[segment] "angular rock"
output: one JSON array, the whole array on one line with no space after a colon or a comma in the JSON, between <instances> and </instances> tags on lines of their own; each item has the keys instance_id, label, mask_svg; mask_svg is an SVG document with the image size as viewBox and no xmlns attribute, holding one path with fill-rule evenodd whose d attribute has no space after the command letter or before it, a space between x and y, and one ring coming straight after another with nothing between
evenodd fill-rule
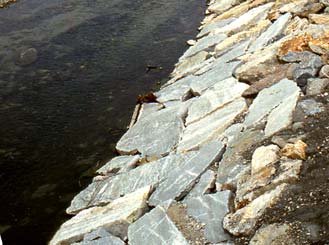
<instances>
[{"instance_id":1,"label":"angular rock","mask_svg":"<svg viewBox=\"0 0 329 245\"><path fill-rule=\"evenodd\" d=\"M255 42L253 42L249 49L250 52L253 52L266 46L270 43L274 41L281 35L287 24L293 16L289 13L287 13L278 18L270 27L257 38Z\"/></svg>"},{"instance_id":2,"label":"angular rock","mask_svg":"<svg viewBox=\"0 0 329 245\"><path fill-rule=\"evenodd\" d=\"M121 153L127 154L131 154L139 152L144 156L160 156L165 154L171 151L178 142L180 136L183 129L183 122L181 112L175 108L167 108L154 113L140 120L129 129L122 137L119 141L116 146L117 151Z\"/></svg>"},{"instance_id":3,"label":"angular rock","mask_svg":"<svg viewBox=\"0 0 329 245\"><path fill-rule=\"evenodd\" d=\"M239 83L235 78L229 78L217 83L213 87L209 89L203 94L193 103L191 105L188 109L188 115L184 124L188 125L203 118L218 109L222 107L226 104L236 99L241 96L241 95L249 86L243 83Z\"/></svg>"},{"instance_id":4,"label":"angular rock","mask_svg":"<svg viewBox=\"0 0 329 245\"><path fill-rule=\"evenodd\" d=\"M294 109L295 111L296 106L299 96L299 92L297 92L290 95L290 96L283 100L281 104L276 108L272 110L267 119L267 123L264 131L266 137L272 136L274 134L286 128L292 124L292 120Z\"/></svg>"},{"instance_id":5,"label":"angular rock","mask_svg":"<svg viewBox=\"0 0 329 245\"><path fill-rule=\"evenodd\" d=\"M307 19L305 18L301 18L297 16L296 15L289 23L285 29L284 32L285 35L289 35L300 31L303 31L307 26L309 24Z\"/></svg>"},{"instance_id":6,"label":"angular rock","mask_svg":"<svg viewBox=\"0 0 329 245\"><path fill-rule=\"evenodd\" d=\"M264 78L258 81L251 84L249 88L245 90L242 96L247 98L252 97L256 97L257 94L264 89L269 87L282 80L283 79L288 77L289 71L292 65L288 64L280 64L274 67L273 75L272 73L268 75Z\"/></svg>"},{"instance_id":7,"label":"angular rock","mask_svg":"<svg viewBox=\"0 0 329 245\"><path fill-rule=\"evenodd\" d=\"M166 209L162 206L158 206L150 212L146 214L128 227L128 236L129 244L134 245L148 244L149 245L164 245L168 244L179 245L188 245L189 243L184 237L174 224L166 213Z\"/></svg>"},{"instance_id":8,"label":"angular rock","mask_svg":"<svg viewBox=\"0 0 329 245\"><path fill-rule=\"evenodd\" d=\"M282 156L285 156L292 159L297 159L306 160L306 154L307 144L302 141L303 140L299 140L292 144L286 144L280 152Z\"/></svg>"},{"instance_id":9,"label":"angular rock","mask_svg":"<svg viewBox=\"0 0 329 245\"><path fill-rule=\"evenodd\" d=\"M138 119L136 120L140 120L145 117L146 117L151 114L160 110L163 109L164 106L162 104L156 103L143 103L139 112Z\"/></svg>"},{"instance_id":10,"label":"angular rock","mask_svg":"<svg viewBox=\"0 0 329 245\"><path fill-rule=\"evenodd\" d=\"M194 157L196 153L194 152L190 152L185 154L172 154L157 161L145 164L128 172L100 181L91 183L88 187L75 196L71 203L70 207L66 210L68 214L75 214L81 210L92 206L103 205L113 201L121 196L135 191L138 189L149 185L156 186L159 182L164 181L170 172L176 169L181 165L186 163L189 159Z\"/></svg>"},{"instance_id":11,"label":"angular rock","mask_svg":"<svg viewBox=\"0 0 329 245\"><path fill-rule=\"evenodd\" d=\"M324 65L321 69L319 74L320 78L329 78L329 65Z\"/></svg>"},{"instance_id":12,"label":"angular rock","mask_svg":"<svg viewBox=\"0 0 329 245\"><path fill-rule=\"evenodd\" d=\"M300 90L296 84L292 81L287 79L283 79L278 83L268 88L261 91L253 102L249 108L249 112L246 117L244 124L248 127L255 126L263 122L272 111L273 113L271 117L271 123L267 130L269 134L285 125L286 121L285 120L283 125L282 123L277 121L279 126L275 127L272 123L279 110L273 110L282 104L282 107L278 108L283 111L288 109L288 119L290 118L289 109L293 109L292 108L293 103L299 95ZM285 109L285 103L289 106ZM283 115L286 120L287 114Z\"/></svg>"},{"instance_id":13,"label":"angular rock","mask_svg":"<svg viewBox=\"0 0 329 245\"><path fill-rule=\"evenodd\" d=\"M321 55L325 54L329 54L329 32L325 32L320 38L316 39L312 39L308 44L310 48L313 52Z\"/></svg>"},{"instance_id":14,"label":"angular rock","mask_svg":"<svg viewBox=\"0 0 329 245\"><path fill-rule=\"evenodd\" d=\"M309 19L312 23L319 24L328 24L329 22L329 16L326 14L311 14L309 15Z\"/></svg>"},{"instance_id":15,"label":"angular rock","mask_svg":"<svg viewBox=\"0 0 329 245\"><path fill-rule=\"evenodd\" d=\"M215 30L223 27L228 24L229 24L235 20L237 19L235 18L231 18L223 20L222 20L215 22L211 23L203 28L202 28L200 32L197 36L199 38L209 34L211 32ZM232 0L234 1L236 0Z\"/></svg>"},{"instance_id":16,"label":"angular rock","mask_svg":"<svg viewBox=\"0 0 329 245\"><path fill-rule=\"evenodd\" d=\"M220 142L215 140L210 142L199 150L196 155L190 158L185 164L180 166L170 173L166 179L158 186L149 199L149 203L151 206L155 206L170 199L178 199L184 196L191 190L194 185L196 181L205 170L213 163L218 160L222 156L224 149L224 145Z\"/></svg>"},{"instance_id":17,"label":"angular rock","mask_svg":"<svg viewBox=\"0 0 329 245\"><path fill-rule=\"evenodd\" d=\"M182 62L177 65L177 66L171 75L174 76L184 76L185 74L189 74L191 73L199 67L201 63L202 63L206 60L209 55L209 53L205 51L202 51L193 56L188 58Z\"/></svg>"},{"instance_id":18,"label":"angular rock","mask_svg":"<svg viewBox=\"0 0 329 245\"><path fill-rule=\"evenodd\" d=\"M249 235L252 233L259 221L262 217L267 209L278 203L278 202L286 190L287 190L288 186L287 184L282 184L275 189L264 194L260 196L254 200L246 206L238 210L234 213L231 213L225 216L223 223L223 227L229 232L235 236L245 235Z\"/></svg>"},{"instance_id":19,"label":"angular rock","mask_svg":"<svg viewBox=\"0 0 329 245\"><path fill-rule=\"evenodd\" d=\"M248 108L247 107L245 100L240 98L232 102L217 110L206 117L194 123L188 125L185 129L177 148L181 152L187 151L195 149L219 135L224 132L224 130L232 124L236 117L237 117Z\"/></svg>"},{"instance_id":20,"label":"angular rock","mask_svg":"<svg viewBox=\"0 0 329 245\"><path fill-rule=\"evenodd\" d=\"M252 158L251 167L252 165L251 171L252 175L256 174L256 173L261 171L265 168L267 168L275 163L279 160L279 152L280 148L278 146L274 145L270 145L266 146L262 146L257 148L254 152Z\"/></svg>"},{"instance_id":21,"label":"angular rock","mask_svg":"<svg viewBox=\"0 0 329 245\"><path fill-rule=\"evenodd\" d=\"M261 33L268 28L267 27L271 25L271 22L268 20L265 20L261 21L255 26L249 29L235 34L227 38L217 45L216 44L215 51L217 52L221 52L226 50L236 44L245 40L252 40L259 36L260 32Z\"/></svg>"},{"instance_id":22,"label":"angular rock","mask_svg":"<svg viewBox=\"0 0 329 245\"><path fill-rule=\"evenodd\" d=\"M256 24L260 21L265 19L268 13L268 12L274 4L275 3L268 3L255 8L253 8L246 13L242 15L234 21L226 26L215 31L214 34L220 33L224 33L230 35L234 34L238 32L242 31L248 27L249 27Z\"/></svg>"},{"instance_id":23,"label":"angular rock","mask_svg":"<svg viewBox=\"0 0 329 245\"><path fill-rule=\"evenodd\" d=\"M185 101L190 95L190 86L191 82L198 78L192 75L185 77L167 86L162 88L161 90L155 93L158 102L163 103L170 101Z\"/></svg>"},{"instance_id":24,"label":"angular rock","mask_svg":"<svg viewBox=\"0 0 329 245\"><path fill-rule=\"evenodd\" d=\"M307 50L309 50L308 44L309 42L312 38L309 34L303 32L302 34L298 35L293 35L288 38L283 42L280 45L278 49L277 55L279 59L285 61L284 59L282 56L288 55L290 53L294 53L303 52ZM287 62L295 62L293 61L286 61Z\"/></svg>"},{"instance_id":25,"label":"angular rock","mask_svg":"<svg viewBox=\"0 0 329 245\"><path fill-rule=\"evenodd\" d=\"M213 13L221 14L222 13L236 5L240 3L240 1L238 0L223 0L221 1L217 1L213 4L209 6L208 10Z\"/></svg>"},{"instance_id":26,"label":"angular rock","mask_svg":"<svg viewBox=\"0 0 329 245\"><path fill-rule=\"evenodd\" d=\"M103 228L99 228L99 229L85 235L83 241L75 243L72 244L75 245L103 245L123 245L125 244L122 240L117 237L114 236L108 232Z\"/></svg>"},{"instance_id":27,"label":"angular rock","mask_svg":"<svg viewBox=\"0 0 329 245\"><path fill-rule=\"evenodd\" d=\"M229 213L230 209L230 204L232 200L232 193L229 191L223 191L213 194L209 194L191 198L186 201L188 213L190 215L200 222L205 223L205 230L204 232L206 240L212 243L221 242L225 241L230 240L230 236L224 231L222 223L225 215Z\"/></svg>"},{"instance_id":28,"label":"angular rock","mask_svg":"<svg viewBox=\"0 0 329 245\"><path fill-rule=\"evenodd\" d=\"M261 79L274 72L275 72L275 68L279 64L276 56L278 48L279 48L280 44L286 38L283 38L278 41L266 47L262 50L259 50L252 54L248 56L243 60L245 63L238 67L234 72L234 76L240 81L246 82L246 83L250 84Z\"/></svg>"},{"instance_id":29,"label":"angular rock","mask_svg":"<svg viewBox=\"0 0 329 245\"><path fill-rule=\"evenodd\" d=\"M189 199L190 198L200 196L206 194L210 192L210 189L214 188L215 184L216 176L215 172L211 171L212 170L208 170L203 174L202 174L198 183L196 183L192 190L189 193L185 198L185 200Z\"/></svg>"},{"instance_id":30,"label":"angular rock","mask_svg":"<svg viewBox=\"0 0 329 245\"><path fill-rule=\"evenodd\" d=\"M244 41L242 41L236 44L224 51L220 52L216 51L217 62L230 62L235 60L246 53L250 44L250 41L248 40ZM216 66L216 61L215 64Z\"/></svg>"},{"instance_id":31,"label":"angular rock","mask_svg":"<svg viewBox=\"0 0 329 245\"><path fill-rule=\"evenodd\" d=\"M51 245L64 244L68 244L82 240L83 236L86 234L102 227L106 227L107 231L114 235L124 239L127 235L128 226L145 213L148 209L146 202L148 197L152 190L150 186L143 187L135 192L118 199L111 203L103 207L96 207L84 210L63 224L53 237L49 244Z\"/></svg>"},{"instance_id":32,"label":"angular rock","mask_svg":"<svg viewBox=\"0 0 329 245\"><path fill-rule=\"evenodd\" d=\"M209 35L198 40L195 45L190 47L183 55L179 60L179 61L183 61L185 59L198 53L198 52L206 50L214 46L223 40L228 36L224 35L226 34L220 33L219 34Z\"/></svg>"},{"instance_id":33,"label":"angular rock","mask_svg":"<svg viewBox=\"0 0 329 245\"><path fill-rule=\"evenodd\" d=\"M227 63L223 62L218 62L213 66L211 70L208 71L200 76L199 76L191 82L190 86L193 93L201 95L200 94L204 91L218 82L219 82L227 78L232 77L232 74L234 70L240 63L240 61L235 61Z\"/></svg>"},{"instance_id":34,"label":"angular rock","mask_svg":"<svg viewBox=\"0 0 329 245\"><path fill-rule=\"evenodd\" d=\"M278 244L276 245L283 244L296 244L296 241L289 237L288 233L290 229L290 227L286 224L272 224L258 230L251 240L249 244L252 245L267 245Z\"/></svg>"},{"instance_id":35,"label":"angular rock","mask_svg":"<svg viewBox=\"0 0 329 245\"><path fill-rule=\"evenodd\" d=\"M307 99L298 103L298 107L300 107L305 114L305 115L310 116L314 115L321 112L325 110L325 109L322 104L322 103L317 102L313 99Z\"/></svg>"},{"instance_id":36,"label":"angular rock","mask_svg":"<svg viewBox=\"0 0 329 245\"><path fill-rule=\"evenodd\" d=\"M101 175L106 175L104 176L111 174L127 172L128 171L135 167L140 158L139 154L134 156L119 156L112 159L102 167L95 172Z\"/></svg>"},{"instance_id":37,"label":"angular rock","mask_svg":"<svg viewBox=\"0 0 329 245\"><path fill-rule=\"evenodd\" d=\"M318 95L322 93L329 84L329 79L327 78L323 79L317 78L313 78L315 79L309 79L307 85L306 94L309 95Z\"/></svg>"},{"instance_id":38,"label":"angular rock","mask_svg":"<svg viewBox=\"0 0 329 245\"><path fill-rule=\"evenodd\" d=\"M264 133L259 130L248 129L242 132L237 136L236 135L235 140L228 143L225 154L219 164L217 175L217 182L216 184L218 189L221 190L229 188L230 189L236 189L236 185L239 178L240 173L242 173L247 169L246 165L246 161L243 157L242 154L247 151L251 147L256 144L264 140Z\"/></svg>"}]
</instances>

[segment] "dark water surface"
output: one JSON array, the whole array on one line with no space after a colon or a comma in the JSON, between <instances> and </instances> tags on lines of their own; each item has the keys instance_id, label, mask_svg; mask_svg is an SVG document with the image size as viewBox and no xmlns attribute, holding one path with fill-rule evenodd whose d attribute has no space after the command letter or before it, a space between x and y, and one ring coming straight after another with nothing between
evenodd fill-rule
<instances>
[{"instance_id":1,"label":"dark water surface","mask_svg":"<svg viewBox=\"0 0 329 245\"><path fill-rule=\"evenodd\" d=\"M30 0L21 0L6 9L0 9L0 217L0 233L5 244L46 244L60 224L67 218L64 211L73 197L78 192L89 182L94 170L115 155L114 148L115 143L126 130L138 94L144 93L156 88L157 84L168 76L178 58L186 50L185 41L195 36L205 5L204 0ZM19 53L30 48L35 48L38 52L38 59L33 63L26 66L19 65ZM146 65L161 65L163 69L145 73Z\"/></svg>"}]
</instances>

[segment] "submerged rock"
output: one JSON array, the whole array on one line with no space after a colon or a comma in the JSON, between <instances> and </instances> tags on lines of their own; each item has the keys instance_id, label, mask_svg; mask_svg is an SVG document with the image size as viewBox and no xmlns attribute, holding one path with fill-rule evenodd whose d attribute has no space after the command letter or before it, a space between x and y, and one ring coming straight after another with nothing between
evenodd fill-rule
<instances>
[{"instance_id":1,"label":"submerged rock","mask_svg":"<svg viewBox=\"0 0 329 245\"><path fill-rule=\"evenodd\" d=\"M29 65L35 62L38 58L38 51L34 48L30 48L21 52L19 56L18 62L20 65L25 66Z\"/></svg>"}]
</instances>

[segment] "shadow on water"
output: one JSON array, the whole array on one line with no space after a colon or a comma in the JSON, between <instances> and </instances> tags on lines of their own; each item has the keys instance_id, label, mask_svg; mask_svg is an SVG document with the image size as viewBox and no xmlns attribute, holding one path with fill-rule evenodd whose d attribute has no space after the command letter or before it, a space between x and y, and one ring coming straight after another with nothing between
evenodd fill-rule
<instances>
[{"instance_id":1,"label":"shadow on water","mask_svg":"<svg viewBox=\"0 0 329 245\"><path fill-rule=\"evenodd\" d=\"M0 10L0 121L0 191L2 199L0 203L0 233L5 244L45 244L63 221L68 218L64 211L75 194L89 183L95 169L115 155L114 144L126 130L138 94L148 92L167 77L177 59L186 50L185 41L194 37L205 6L204 1L198 0L177 1L173 0L133 0L110 1L96 0L92 1L52 0L22 0L7 9ZM18 53L32 47L37 50L37 60L26 66L18 65ZM146 65L161 65L164 69L145 73Z\"/></svg>"}]
</instances>

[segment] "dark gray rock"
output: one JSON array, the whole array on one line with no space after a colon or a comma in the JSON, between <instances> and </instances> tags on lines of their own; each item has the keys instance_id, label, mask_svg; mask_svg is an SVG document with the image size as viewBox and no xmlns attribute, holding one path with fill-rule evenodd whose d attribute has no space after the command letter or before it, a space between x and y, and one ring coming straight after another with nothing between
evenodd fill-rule
<instances>
[{"instance_id":1,"label":"dark gray rock","mask_svg":"<svg viewBox=\"0 0 329 245\"><path fill-rule=\"evenodd\" d=\"M38 51L34 48L30 48L21 52L19 56L18 62L20 65L25 66L29 65L35 62L38 58Z\"/></svg>"},{"instance_id":2,"label":"dark gray rock","mask_svg":"<svg viewBox=\"0 0 329 245\"><path fill-rule=\"evenodd\" d=\"M213 140L199 150L196 155L192 157L184 164L172 171L163 182L161 182L149 199L149 203L151 206L155 206L170 199L178 199L183 197L191 190L194 185L196 181L201 175L211 164L220 159L224 151L224 146L221 142L217 140Z\"/></svg>"},{"instance_id":3,"label":"dark gray rock","mask_svg":"<svg viewBox=\"0 0 329 245\"><path fill-rule=\"evenodd\" d=\"M213 194L209 194L191 198L186 201L188 213L190 215L200 222L205 223L205 236L208 241L213 243L225 241L230 240L230 236L225 232L222 225L224 217L230 211L229 207L232 200L232 193L229 191L224 191Z\"/></svg>"}]
</instances>

